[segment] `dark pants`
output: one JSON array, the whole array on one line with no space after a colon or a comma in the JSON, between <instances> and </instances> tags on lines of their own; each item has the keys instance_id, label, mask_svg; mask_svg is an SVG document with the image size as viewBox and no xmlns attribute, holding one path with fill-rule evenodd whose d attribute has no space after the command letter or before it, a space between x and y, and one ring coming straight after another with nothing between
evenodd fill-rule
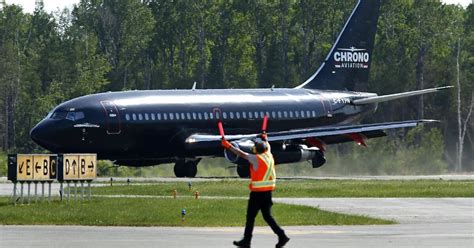
<instances>
[{"instance_id":1,"label":"dark pants","mask_svg":"<svg viewBox=\"0 0 474 248\"><path fill-rule=\"evenodd\" d=\"M272 191L268 191L264 192L251 192L250 197L248 202L247 215L246 225L244 235L244 239L251 241L254 226L255 218L257 215L259 210L261 210L263 218L266 221L273 231L276 234L280 237L284 236L285 234L283 230L277 223L271 214L271 208L273 204L272 199Z\"/></svg>"}]
</instances>

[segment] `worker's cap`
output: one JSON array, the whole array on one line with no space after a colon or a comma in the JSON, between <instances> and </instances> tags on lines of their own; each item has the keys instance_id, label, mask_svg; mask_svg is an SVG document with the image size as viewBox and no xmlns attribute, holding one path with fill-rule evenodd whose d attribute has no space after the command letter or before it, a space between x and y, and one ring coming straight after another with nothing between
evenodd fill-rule
<instances>
[{"instance_id":1,"label":"worker's cap","mask_svg":"<svg viewBox=\"0 0 474 248\"><path fill-rule=\"evenodd\" d=\"M260 154L266 152L268 150L268 146L267 143L259 139L255 139L254 141L254 145L252 149L252 152L255 154Z\"/></svg>"}]
</instances>

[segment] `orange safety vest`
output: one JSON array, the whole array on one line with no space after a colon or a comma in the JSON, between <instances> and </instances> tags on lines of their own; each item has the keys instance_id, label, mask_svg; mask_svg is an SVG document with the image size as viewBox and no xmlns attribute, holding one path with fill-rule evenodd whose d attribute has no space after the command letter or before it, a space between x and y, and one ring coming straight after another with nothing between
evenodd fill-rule
<instances>
[{"instance_id":1,"label":"orange safety vest","mask_svg":"<svg viewBox=\"0 0 474 248\"><path fill-rule=\"evenodd\" d=\"M254 170L253 165L250 165L250 171L251 181L249 185L250 190L254 192L272 191L275 189L276 181L276 175L274 161L272 154L270 152L266 152L261 154L256 155L258 163L258 167L257 170Z\"/></svg>"}]
</instances>

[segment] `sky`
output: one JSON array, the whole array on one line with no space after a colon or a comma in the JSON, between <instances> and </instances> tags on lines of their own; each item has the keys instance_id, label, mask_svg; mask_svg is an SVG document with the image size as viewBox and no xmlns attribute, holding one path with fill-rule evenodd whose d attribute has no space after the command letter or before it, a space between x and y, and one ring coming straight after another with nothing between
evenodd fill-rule
<instances>
[{"instance_id":1,"label":"sky","mask_svg":"<svg viewBox=\"0 0 474 248\"><path fill-rule=\"evenodd\" d=\"M50 13L49 12L57 10L58 8L61 9L66 8L64 7L72 8L73 4L77 3L81 0L43 0L45 7L46 12ZM8 4L13 4L22 5L24 9L28 12L32 13L34 9L35 5L35 0L6 0L4 1ZM460 4L465 7L466 7L474 0L443 0L441 1L450 4Z\"/></svg>"}]
</instances>

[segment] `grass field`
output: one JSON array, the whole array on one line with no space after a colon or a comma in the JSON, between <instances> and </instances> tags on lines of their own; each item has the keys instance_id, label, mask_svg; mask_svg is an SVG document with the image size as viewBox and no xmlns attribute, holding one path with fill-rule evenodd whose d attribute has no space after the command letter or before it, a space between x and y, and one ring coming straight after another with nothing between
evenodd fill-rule
<instances>
[{"instance_id":1,"label":"grass field","mask_svg":"<svg viewBox=\"0 0 474 248\"><path fill-rule=\"evenodd\" d=\"M453 181L431 180L416 180L412 181L396 180L285 180L278 180L277 187L273 197L474 197L474 181ZM135 185L127 185L100 187L93 188L93 194L106 195L122 194L141 195L168 196L176 189L179 195L189 194L188 184L185 182L169 182L165 183L159 183ZM244 197L248 196L248 182L243 180L223 180L219 181L194 182L192 186L192 191L199 191L202 196L225 196Z\"/></svg>"},{"instance_id":2,"label":"grass field","mask_svg":"<svg viewBox=\"0 0 474 248\"><path fill-rule=\"evenodd\" d=\"M90 201L64 202L55 201L51 203L39 203L27 205L18 205L14 206L8 202L8 198L2 197L0 201L0 224L14 225L84 225L107 226L201 226L206 227L229 226L241 226L245 225L246 200L230 199L199 199L185 198L171 199L143 198L94 198ZM325 211L315 208L282 204L277 203L273 208L273 213L279 223L284 226L293 225L357 225L392 224L395 222L359 216L339 214ZM185 222L181 218L181 211L184 207L187 212ZM265 225L259 213L257 220L257 225Z\"/></svg>"},{"instance_id":3,"label":"grass field","mask_svg":"<svg viewBox=\"0 0 474 248\"><path fill-rule=\"evenodd\" d=\"M0 198L0 224L98 225L111 226L204 226L208 227L223 226L244 226L248 192L248 181L223 179L214 181L194 182L190 191L187 182L148 183L94 187L92 192L95 197L90 201L52 202L13 206L6 197ZM279 180L273 197L474 197L474 181L467 181L420 180L414 181L343 180ZM392 221L329 212L310 207L289 205L278 203L274 205L273 212L279 222L283 225L341 225L392 224ZM119 195L127 195L156 196L154 197L124 197L114 198ZM187 211L186 220L181 221L181 211L184 207ZM195 191L199 191L202 198L198 200L192 198ZM178 198L173 200L171 196L175 189L178 193ZM263 221L259 215L257 225L264 225ZM242 199L235 198L223 199L218 197L242 197ZM216 199L208 198L204 196L216 196ZM113 195L114 197L103 197L103 195Z\"/></svg>"}]
</instances>

